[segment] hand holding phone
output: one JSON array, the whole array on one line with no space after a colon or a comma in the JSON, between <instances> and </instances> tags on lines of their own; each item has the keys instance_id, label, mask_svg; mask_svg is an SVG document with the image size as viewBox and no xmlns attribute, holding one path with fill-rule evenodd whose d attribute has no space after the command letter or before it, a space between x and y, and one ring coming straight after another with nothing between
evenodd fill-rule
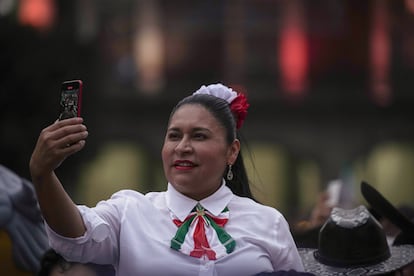
<instances>
[{"instance_id":1,"label":"hand holding phone","mask_svg":"<svg viewBox=\"0 0 414 276\"><path fill-rule=\"evenodd\" d=\"M83 84L81 80L69 80L71 81L66 81L62 83L61 89L60 106L60 111L59 120L67 119L74 117L80 117L81 113L82 96L82 92Z\"/></svg>"}]
</instances>

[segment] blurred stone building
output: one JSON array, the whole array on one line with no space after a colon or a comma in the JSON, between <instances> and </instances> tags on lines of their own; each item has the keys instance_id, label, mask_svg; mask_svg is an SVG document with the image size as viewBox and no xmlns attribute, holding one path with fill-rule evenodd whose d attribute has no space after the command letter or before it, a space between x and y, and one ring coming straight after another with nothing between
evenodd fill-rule
<instances>
[{"instance_id":1,"label":"blurred stone building","mask_svg":"<svg viewBox=\"0 0 414 276\"><path fill-rule=\"evenodd\" d=\"M84 81L83 115L90 132L86 149L66 161L58 172L70 193L81 202L93 204L121 188L132 188L143 191L163 189L166 185L162 170L160 152L169 112L178 99L193 92L203 84L221 82L246 93L251 103L247 120L241 133L246 161L256 197L266 204L277 207L290 218L305 214L313 204L318 193L333 179L341 179L345 184L349 204L360 203L359 184L363 179L377 187L396 204L414 202L414 152L413 105L414 101L412 73L414 66L414 1L298 0L198 1L135 0L107 1L88 0L66 1L15 1L0 1L0 163L29 178L28 161L40 130L57 118L60 83L65 80L79 78Z\"/></svg>"}]
</instances>

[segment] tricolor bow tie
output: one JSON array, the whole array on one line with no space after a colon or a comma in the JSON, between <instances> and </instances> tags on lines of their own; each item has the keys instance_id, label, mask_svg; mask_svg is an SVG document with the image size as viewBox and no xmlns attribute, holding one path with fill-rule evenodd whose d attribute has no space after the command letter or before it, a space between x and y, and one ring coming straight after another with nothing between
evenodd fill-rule
<instances>
[{"instance_id":1,"label":"tricolor bow tie","mask_svg":"<svg viewBox=\"0 0 414 276\"><path fill-rule=\"evenodd\" d=\"M194 257L200 258L204 256L211 260L215 260L230 253L234 250L236 244L234 240L223 228L227 222L229 217L229 210L227 207L216 217L198 203L184 221L180 221L176 216L172 214L173 222L179 227L174 237L171 241L171 248Z\"/></svg>"}]
</instances>

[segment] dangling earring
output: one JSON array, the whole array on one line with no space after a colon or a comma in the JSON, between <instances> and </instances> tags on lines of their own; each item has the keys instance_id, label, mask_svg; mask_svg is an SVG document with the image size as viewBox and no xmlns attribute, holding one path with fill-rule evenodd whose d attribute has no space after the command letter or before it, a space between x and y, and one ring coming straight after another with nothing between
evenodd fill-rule
<instances>
[{"instance_id":1,"label":"dangling earring","mask_svg":"<svg viewBox=\"0 0 414 276\"><path fill-rule=\"evenodd\" d=\"M229 181L233 179L232 165L230 163L228 166L228 171L226 177L228 181L229 179Z\"/></svg>"}]
</instances>

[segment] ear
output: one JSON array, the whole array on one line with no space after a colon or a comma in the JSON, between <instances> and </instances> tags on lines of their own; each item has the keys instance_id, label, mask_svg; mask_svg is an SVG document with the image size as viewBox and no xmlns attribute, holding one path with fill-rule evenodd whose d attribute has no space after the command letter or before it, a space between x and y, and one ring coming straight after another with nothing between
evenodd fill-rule
<instances>
[{"instance_id":1,"label":"ear","mask_svg":"<svg viewBox=\"0 0 414 276\"><path fill-rule=\"evenodd\" d=\"M228 155L227 162L229 164L234 164L236 160L240 150L240 142L238 139L234 139L234 140L230 146L228 151Z\"/></svg>"}]
</instances>

